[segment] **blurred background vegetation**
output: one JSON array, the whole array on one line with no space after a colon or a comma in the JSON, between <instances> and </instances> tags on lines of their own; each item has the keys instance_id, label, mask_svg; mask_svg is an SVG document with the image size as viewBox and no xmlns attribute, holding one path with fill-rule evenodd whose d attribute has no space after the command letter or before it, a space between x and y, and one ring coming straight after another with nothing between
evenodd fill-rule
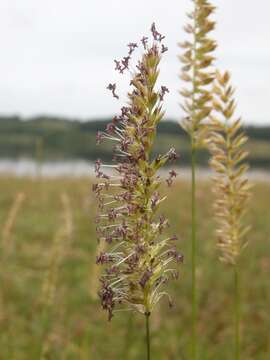
<instances>
[{"instance_id":1,"label":"blurred background vegetation","mask_svg":"<svg viewBox=\"0 0 270 360\"><path fill-rule=\"evenodd\" d=\"M33 360L37 359L66 360L141 360L145 358L143 316L124 312L117 313L111 322L107 322L107 315L101 308L97 294L101 267L95 266L95 257L100 250L97 243L94 223L96 200L90 190L91 182L89 178L68 178L48 179L24 178L1 176L0 181L0 212L0 262L3 269L0 274L0 360ZM198 211L199 240L198 247L199 252L198 277L200 315L198 321L200 339L199 360L229 360L232 355L232 323L233 289L231 268L219 262L214 232L215 223L213 218L211 184L200 180L198 187L198 197L200 204ZM249 244L241 259L242 273L241 297L243 302L242 343L243 360L269 360L270 348L270 314L269 310L270 298L269 276L270 268L269 243L270 235L270 210L269 206L270 186L267 182L256 182L251 210L248 215L248 222L253 226L248 238ZM174 307L170 309L166 300L162 301L153 314L151 322L153 354L154 360L189 360L191 310L190 309L191 277L189 268L190 260L190 183L178 180L173 187L162 189L169 195L161 211L170 219L171 226L167 233L179 235L178 249L184 254L184 264L181 268L179 280L170 284L169 291L174 300Z\"/></svg>"},{"instance_id":2,"label":"blurred background vegetation","mask_svg":"<svg viewBox=\"0 0 270 360\"><path fill-rule=\"evenodd\" d=\"M94 161L98 158L105 160L111 159L111 145L105 142L99 147L96 146L96 133L105 129L106 125L111 119L93 119L86 121L80 121L76 119L68 119L57 117L47 116L43 116L26 119L16 116L0 116L0 158L18 159L22 157L31 158L38 156L45 160L61 160L82 159ZM158 130L158 137L156 142L155 153L163 153L167 151L169 147L174 146L181 156L179 161L179 165L186 166L190 163L189 146L188 138L177 122L170 119L167 119L160 123ZM261 127L251 126L247 126L245 130L250 139L248 146L250 153L249 162L252 167L257 168L270 169L270 126ZM207 165L208 155L204 150L199 153L199 159L200 165Z\"/></svg>"},{"instance_id":3,"label":"blurred background vegetation","mask_svg":"<svg viewBox=\"0 0 270 360\"><path fill-rule=\"evenodd\" d=\"M52 359L56 360L95 359L123 359L136 360L145 358L144 333L137 330L143 328L143 318L133 314L118 313L110 324L101 308L97 294L101 269L95 265L95 257L100 251L96 240L95 225L96 202L91 191L92 182L91 177L60 177L51 179L46 177L14 177L3 173L0 177L0 188L5 190L0 193L0 262L4 270L0 274L0 360ZM230 358L232 345L232 274L229 268L219 262L214 231L211 185L208 180L200 179L198 186L198 198L200 205L198 210L199 242L199 264L198 268L200 316L198 322L200 337L199 360L226 360ZM100 119L84 121L43 116L27 119L1 116L0 121L0 158L17 159L24 157L40 161L59 161L84 159L93 162L97 157L111 162L111 146L105 142L100 147L96 146L96 133L103 130L110 119ZM269 205L270 185L264 179L256 181L251 210L248 215L248 222L253 225L248 239L250 243L242 258L242 284L243 318L242 325L243 335L242 350L244 360L268 360L270 349L269 327L270 323L269 251L270 227L269 219L270 213ZM188 359L190 339L190 305L191 283L189 267L190 259L190 183L183 179L178 181L168 192L168 199L162 210L171 221L170 233L179 235L179 248L186 259L178 282L170 285L170 290L176 305L170 310L165 300L156 310L152 322L153 359ZM159 125L155 153L164 153L173 145L181 155L179 165L188 166L190 162L187 136L176 122L166 119ZM249 126L245 129L249 137L250 163L253 168L270 169L270 127ZM207 165L208 152L200 152L200 165Z\"/></svg>"}]
</instances>

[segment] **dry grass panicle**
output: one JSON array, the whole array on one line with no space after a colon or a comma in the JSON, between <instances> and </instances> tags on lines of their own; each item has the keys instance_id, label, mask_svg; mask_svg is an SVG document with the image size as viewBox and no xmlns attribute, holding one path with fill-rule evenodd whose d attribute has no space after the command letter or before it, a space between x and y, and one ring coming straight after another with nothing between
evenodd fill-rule
<instances>
[{"instance_id":1,"label":"dry grass panicle","mask_svg":"<svg viewBox=\"0 0 270 360\"><path fill-rule=\"evenodd\" d=\"M192 12L188 13L188 17L190 21L184 28L190 39L178 45L183 49L183 53L179 58L183 65L180 78L189 85L183 88L180 93L185 99L181 105L186 115L185 119L182 121L181 125L191 137L193 147L199 147L204 145L205 140L208 129L205 123L211 111L211 92L209 87L212 83L214 79L214 74L212 69L212 65L214 60L213 52L216 48L216 42L210 38L209 34L215 27L215 22L210 19L215 9L208 0L194 0L194 8Z\"/></svg>"},{"instance_id":2,"label":"dry grass panicle","mask_svg":"<svg viewBox=\"0 0 270 360\"><path fill-rule=\"evenodd\" d=\"M213 130L210 137L210 149L212 156L210 164L216 174L213 179L214 191L216 198L214 206L215 213L218 223L217 236L218 234L218 245L221 251L221 259L228 263L236 264L241 251L245 245L244 238L249 228L244 224L243 220L247 207L247 202L250 196L250 187L246 174L248 167L246 160L248 152L243 148L248 139L241 129L241 119L234 119L235 105L235 101L233 98L234 90L230 83L230 75L227 71L223 74L217 71L216 76L216 80L213 89L214 96L213 101L213 106L216 112L215 116L211 115Z\"/></svg>"}]
</instances>

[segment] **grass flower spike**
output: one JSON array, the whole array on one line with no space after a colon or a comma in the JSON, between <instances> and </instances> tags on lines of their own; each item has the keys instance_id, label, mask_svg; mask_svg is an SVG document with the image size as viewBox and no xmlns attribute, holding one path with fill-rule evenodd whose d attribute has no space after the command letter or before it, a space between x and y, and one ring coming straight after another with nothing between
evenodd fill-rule
<instances>
[{"instance_id":1,"label":"grass flower spike","mask_svg":"<svg viewBox=\"0 0 270 360\"><path fill-rule=\"evenodd\" d=\"M180 46L184 51L180 58L183 65L181 75L181 79L186 82L188 86L179 91L184 98L182 107L186 115L185 119L181 123L182 127L187 131L191 138L193 148L197 148L204 145L207 137L208 129L206 122L211 111L211 89L209 86L214 81L214 75L211 67L214 60L213 52L216 48L216 42L208 36L215 26L215 22L210 20L211 15L215 9L208 0L193 0L194 4L194 10L187 16L192 20L184 28L190 39L180 44Z\"/></svg>"},{"instance_id":2,"label":"grass flower spike","mask_svg":"<svg viewBox=\"0 0 270 360\"><path fill-rule=\"evenodd\" d=\"M197 149L206 145L207 135L209 130L208 121L212 109L211 102L211 87L214 77L212 66L214 59L213 52L216 48L216 42L208 36L215 26L215 22L210 19L215 9L208 0L192 0L194 6L192 12L188 13L188 17L190 21L184 28L190 38L179 45L183 50L180 60L183 65L180 78L187 84L180 92L184 99L181 106L185 113L185 117L180 124L190 136L192 177L191 186L191 206L192 210L191 219L191 257L192 279L192 327L191 346L192 360L197 360L197 286L196 279L197 257L197 232L196 225L197 219L196 188L196 167Z\"/></svg>"},{"instance_id":3,"label":"grass flower spike","mask_svg":"<svg viewBox=\"0 0 270 360\"><path fill-rule=\"evenodd\" d=\"M242 148L247 141L247 138L241 130L241 119L234 119L235 103L233 96L234 91L230 84L230 75L226 72L223 74L217 72L217 80L214 86L214 94L213 105L218 114L221 114L221 118L217 116L212 116L212 123L214 130L211 136L211 142L210 149L212 154L212 158L210 164L216 174L213 180L214 189L216 197L215 210L216 217L219 225L217 231L218 241L218 245L221 255L221 260L232 265L237 265L240 254L245 245L244 239L249 228L243 221L243 217L247 209L247 202L250 196L250 185L246 176L248 166L244 161L249 153Z\"/></svg>"},{"instance_id":4,"label":"grass flower spike","mask_svg":"<svg viewBox=\"0 0 270 360\"><path fill-rule=\"evenodd\" d=\"M136 70L131 71L131 90L128 94L128 106L122 107L120 116L115 117L104 133L98 133L97 140L109 139L115 142L114 160L116 164L106 165L97 160L96 165L97 177L101 179L94 187L100 206L97 229L100 241L107 241L110 245L110 250L99 255L97 259L97 264L106 264L107 268L101 279L101 285L100 296L103 308L107 310L110 319L115 309L125 307L136 310L146 316L147 331L149 344L149 317L160 298L167 297L171 304L171 298L163 288L168 281L178 276L177 268L174 263L182 262L182 256L178 253L174 244L176 236L167 237L164 233L168 226L168 220L163 216L158 214L160 204L167 198L160 195L159 190L162 180L157 174L159 169L169 161L175 160L177 156L173 148L166 153L155 158L151 157L157 126L163 116L162 103L168 89L164 86L156 90L156 83L158 78L161 56L167 49L162 43L164 38L157 30L154 23L151 28L152 41L145 37L141 40L144 53L136 66ZM120 73L130 69L131 55L138 45L133 43L128 45L129 49L128 56L119 61L115 60L116 68ZM170 186L177 173L171 170L166 183ZM110 84L109 88L116 98L116 84ZM109 174L105 173L105 169L110 169ZM148 358L150 358L150 349L148 348Z\"/></svg>"},{"instance_id":5,"label":"grass flower spike","mask_svg":"<svg viewBox=\"0 0 270 360\"><path fill-rule=\"evenodd\" d=\"M246 225L243 218L247 209L247 203L250 196L250 185L246 176L248 166L245 161L248 154L243 147L247 140L247 138L241 130L241 119L234 119L235 103L233 96L234 91L230 83L230 76L228 72L222 73L216 72L216 81L213 88L214 97L213 100L213 106L216 111L216 116L212 116L212 124L214 130L211 135L210 148L212 155L210 164L216 174L213 180L214 191L216 198L214 209L218 224L217 234L218 238L218 245L221 255L221 260L232 265L234 269L235 287L235 359L240 360L240 307L239 284L239 258L243 249L246 244L245 237L250 227Z\"/></svg>"}]
</instances>

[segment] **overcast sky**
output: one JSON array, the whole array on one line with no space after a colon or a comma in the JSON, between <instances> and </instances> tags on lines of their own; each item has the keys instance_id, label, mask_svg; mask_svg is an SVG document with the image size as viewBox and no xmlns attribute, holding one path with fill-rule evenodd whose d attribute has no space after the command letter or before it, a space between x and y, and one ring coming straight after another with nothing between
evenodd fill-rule
<instances>
[{"instance_id":1,"label":"overcast sky","mask_svg":"<svg viewBox=\"0 0 270 360\"><path fill-rule=\"evenodd\" d=\"M190 0L11 0L0 0L0 113L30 116L47 113L72 117L89 118L107 116L117 112L120 104L113 99L105 88L108 82L120 80L123 94L126 90L125 83L114 71L113 60L120 58L126 54L126 44L132 41L138 41L144 34L148 34L151 23L155 21L158 29L165 34L169 52L164 55L161 71L161 82L171 89L165 103L167 116L179 119L182 114L178 104L180 100L177 91L181 85L177 77L180 67L177 57L179 50L176 43L186 38L182 28L186 20L185 15L191 4ZM270 123L270 23L269 19L270 7L270 0L217 0L212 3L217 6L216 18L218 23L214 36L219 42L217 65L222 69L228 69L232 72L240 112L247 123Z\"/></svg>"}]
</instances>

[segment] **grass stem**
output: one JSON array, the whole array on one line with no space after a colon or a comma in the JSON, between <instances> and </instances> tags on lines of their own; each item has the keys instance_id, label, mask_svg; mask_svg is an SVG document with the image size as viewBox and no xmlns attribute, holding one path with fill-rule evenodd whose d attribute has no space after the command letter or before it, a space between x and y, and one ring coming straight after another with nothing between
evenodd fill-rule
<instances>
[{"instance_id":1,"label":"grass stem","mask_svg":"<svg viewBox=\"0 0 270 360\"><path fill-rule=\"evenodd\" d=\"M146 313L145 315L146 323L145 321L146 327L146 342L147 356L147 360L151 360L151 355L150 338L150 328L149 323L150 323L149 319L150 317L150 313Z\"/></svg>"},{"instance_id":2,"label":"grass stem","mask_svg":"<svg viewBox=\"0 0 270 360\"><path fill-rule=\"evenodd\" d=\"M237 265L235 265L234 268L234 281L235 289L234 287L235 297L234 309L235 313L235 360L240 360L240 302L239 275L239 271Z\"/></svg>"},{"instance_id":3,"label":"grass stem","mask_svg":"<svg viewBox=\"0 0 270 360\"><path fill-rule=\"evenodd\" d=\"M192 360L196 360L197 356L197 300L196 289L197 285L196 284L196 268L197 244L196 233L197 229L196 228L196 148L192 145L191 155L192 157L192 188L191 193L192 211L191 215L192 219L191 218L192 227L191 232L192 242L191 249L192 283L192 337L191 341L192 349Z\"/></svg>"}]
</instances>

